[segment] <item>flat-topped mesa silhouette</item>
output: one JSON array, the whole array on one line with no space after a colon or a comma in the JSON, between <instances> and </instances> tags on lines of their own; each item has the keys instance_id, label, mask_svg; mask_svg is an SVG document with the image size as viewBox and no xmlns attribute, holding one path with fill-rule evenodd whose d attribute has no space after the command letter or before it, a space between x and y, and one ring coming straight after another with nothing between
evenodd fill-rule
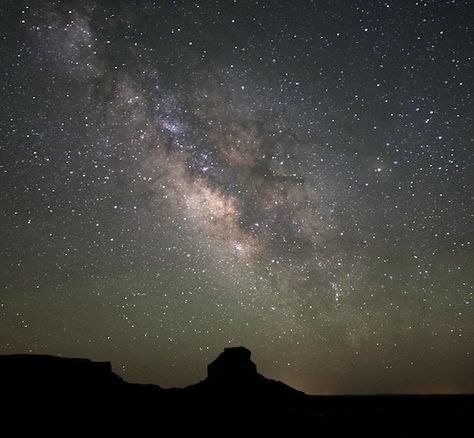
<instances>
[{"instance_id":1,"label":"flat-topped mesa silhouette","mask_svg":"<svg viewBox=\"0 0 474 438\"><path fill-rule=\"evenodd\" d=\"M251 354L250 350L244 347L233 347L229 348L225 348L223 353L222 353L211 363L207 366L208 375L208 379L213 381L224 380L232 380L246 378L254 378L255 376L259 376L256 365L250 360Z\"/></svg>"},{"instance_id":2,"label":"flat-topped mesa silhouette","mask_svg":"<svg viewBox=\"0 0 474 438\"><path fill-rule=\"evenodd\" d=\"M57 356L17 354L19 355L0 355L0 386L3 391L11 391L33 393L68 393L107 391L127 385L119 376L113 373L110 362L95 362L88 359L55 357Z\"/></svg>"}]
</instances>

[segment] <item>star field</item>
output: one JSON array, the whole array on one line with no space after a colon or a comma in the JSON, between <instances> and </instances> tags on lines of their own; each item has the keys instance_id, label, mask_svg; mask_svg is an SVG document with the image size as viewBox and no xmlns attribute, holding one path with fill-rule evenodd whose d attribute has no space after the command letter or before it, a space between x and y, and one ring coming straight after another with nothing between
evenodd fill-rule
<instances>
[{"instance_id":1,"label":"star field","mask_svg":"<svg viewBox=\"0 0 474 438\"><path fill-rule=\"evenodd\" d=\"M262 373L310 393L441 392L473 392L473 260L473 8L469 1L219 1L85 1L6 1L1 11L0 219L0 354L27 352L111 360L114 369L127 380L170 386L186 386L204 377L205 367L226 345L246 345Z\"/></svg>"}]
</instances>

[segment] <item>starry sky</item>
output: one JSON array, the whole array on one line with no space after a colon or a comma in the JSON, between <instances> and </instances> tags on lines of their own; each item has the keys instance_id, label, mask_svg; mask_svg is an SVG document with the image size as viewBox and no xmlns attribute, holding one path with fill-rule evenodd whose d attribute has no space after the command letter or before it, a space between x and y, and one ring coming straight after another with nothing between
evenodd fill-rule
<instances>
[{"instance_id":1,"label":"starry sky","mask_svg":"<svg viewBox=\"0 0 474 438\"><path fill-rule=\"evenodd\" d=\"M206 365L228 346L246 345L261 373L313 394L380 393L441 393L474 391L473 230L473 98L474 8L471 0L357 0L45 1L3 0L0 12L1 45L0 166L0 353L51 354L111 361L115 371L129 381L182 387L206 377Z\"/></svg>"}]
</instances>

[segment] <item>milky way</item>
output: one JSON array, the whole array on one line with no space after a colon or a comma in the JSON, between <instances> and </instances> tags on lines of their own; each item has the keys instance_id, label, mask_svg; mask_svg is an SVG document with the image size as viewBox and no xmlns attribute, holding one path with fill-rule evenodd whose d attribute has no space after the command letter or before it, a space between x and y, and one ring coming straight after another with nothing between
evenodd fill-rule
<instances>
[{"instance_id":1,"label":"milky way","mask_svg":"<svg viewBox=\"0 0 474 438\"><path fill-rule=\"evenodd\" d=\"M473 392L473 207L472 28L469 1L393 1L199 2L172 1L115 2L89 1L8 2L2 14L2 90L0 163L1 213L0 353L28 352L111 360L115 370L127 380L182 386L203 378L206 364L227 345L244 345L251 349L261 372L312 393L429 392Z\"/></svg>"}]
</instances>

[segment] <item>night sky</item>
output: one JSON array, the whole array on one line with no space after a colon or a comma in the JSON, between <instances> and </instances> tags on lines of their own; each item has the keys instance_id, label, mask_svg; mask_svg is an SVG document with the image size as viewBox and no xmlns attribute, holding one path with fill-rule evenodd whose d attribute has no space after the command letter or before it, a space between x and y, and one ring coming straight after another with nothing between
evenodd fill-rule
<instances>
[{"instance_id":1,"label":"night sky","mask_svg":"<svg viewBox=\"0 0 474 438\"><path fill-rule=\"evenodd\" d=\"M2 0L0 10L0 270L0 354L31 353L110 360L115 371L129 381L182 387L206 377L206 365L228 346L248 346L261 373L308 392L327 394L393 392L474 392L473 229L474 130L473 107L474 5L471 0L379 1L364 0L32 1Z\"/></svg>"}]
</instances>

